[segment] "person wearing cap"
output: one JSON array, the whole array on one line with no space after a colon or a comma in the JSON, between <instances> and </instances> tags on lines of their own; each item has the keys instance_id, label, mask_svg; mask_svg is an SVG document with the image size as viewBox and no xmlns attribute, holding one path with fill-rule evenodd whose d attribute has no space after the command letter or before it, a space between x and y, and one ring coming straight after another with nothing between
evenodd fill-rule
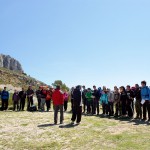
<instances>
[{"instance_id":1,"label":"person wearing cap","mask_svg":"<svg viewBox=\"0 0 150 150\"><path fill-rule=\"evenodd\" d=\"M82 97L81 86L79 86L81 85L77 86L73 93L73 97L74 97L73 101L73 105L72 118L71 119L73 125L76 120L77 125L78 124L80 124L82 115Z\"/></svg>"},{"instance_id":2,"label":"person wearing cap","mask_svg":"<svg viewBox=\"0 0 150 150\"><path fill-rule=\"evenodd\" d=\"M63 110L64 106L64 97L62 91L60 90L60 86L58 85L53 93L52 98L54 109L54 124L57 124L58 122L58 112L60 109L60 124L63 124L64 118L64 114Z\"/></svg>"}]
</instances>

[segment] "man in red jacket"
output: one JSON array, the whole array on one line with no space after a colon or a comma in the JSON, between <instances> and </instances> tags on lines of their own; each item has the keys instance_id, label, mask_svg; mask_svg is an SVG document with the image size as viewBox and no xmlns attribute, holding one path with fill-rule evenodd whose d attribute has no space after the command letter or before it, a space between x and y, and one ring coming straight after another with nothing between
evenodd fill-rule
<instances>
[{"instance_id":1,"label":"man in red jacket","mask_svg":"<svg viewBox=\"0 0 150 150\"><path fill-rule=\"evenodd\" d=\"M53 93L52 97L54 108L54 124L57 124L58 118L58 112L60 109L60 124L63 124L64 117L63 112L64 99L63 94L60 90L60 86L57 86L55 91Z\"/></svg>"}]
</instances>

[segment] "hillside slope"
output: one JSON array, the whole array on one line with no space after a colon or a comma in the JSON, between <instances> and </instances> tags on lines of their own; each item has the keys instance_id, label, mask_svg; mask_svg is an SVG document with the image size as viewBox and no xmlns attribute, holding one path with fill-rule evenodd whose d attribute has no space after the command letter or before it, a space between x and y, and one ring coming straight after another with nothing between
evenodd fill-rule
<instances>
[{"instance_id":1,"label":"hillside slope","mask_svg":"<svg viewBox=\"0 0 150 150\"><path fill-rule=\"evenodd\" d=\"M30 85L34 86L33 87L33 88L37 88L40 85L44 85L46 84L42 82L37 80L36 79L26 75L26 74L19 72L14 71L4 68L0 68L0 85L10 85L10 87L19 87L17 88L21 87L20 88L22 87L26 88Z\"/></svg>"}]
</instances>

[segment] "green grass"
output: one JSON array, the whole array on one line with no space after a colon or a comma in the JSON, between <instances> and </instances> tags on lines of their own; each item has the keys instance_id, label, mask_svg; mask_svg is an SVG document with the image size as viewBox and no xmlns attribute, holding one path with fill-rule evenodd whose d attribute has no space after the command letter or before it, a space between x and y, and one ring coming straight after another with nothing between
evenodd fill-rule
<instances>
[{"instance_id":1,"label":"green grass","mask_svg":"<svg viewBox=\"0 0 150 150\"><path fill-rule=\"evenodd\" d=\"M48 112L42 113L38 112L32 113L24 111L26 112L0 112L0 149L21 150L55 150L111 150L127 150L125 149L134 150L149 150L150 140L150 127L147 123L137 122L131 122L128 120L121 121L119 120L105 118L101 118L96 116L83 116L81 124L73 127L66 125L70 123L71 113L65 113L65 122L64 126L60 128L59 125L53 126L48 124L53 124L53 112Z\"/></svg>"}]
</instances>

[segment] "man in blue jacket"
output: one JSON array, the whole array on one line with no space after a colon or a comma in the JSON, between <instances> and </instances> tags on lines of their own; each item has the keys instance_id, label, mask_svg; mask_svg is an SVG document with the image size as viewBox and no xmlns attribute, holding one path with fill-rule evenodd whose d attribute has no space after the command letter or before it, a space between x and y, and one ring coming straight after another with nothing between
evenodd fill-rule
<instances>
[{"instance_id":1,"label":"man in blue jacket","mask_svg":"<svg viewBox=\"0 0 150 150\"><path fill-rule=\"evenodd\" d=\"M8 108L8 103L9 97L9 93L10 92L6 91L6 87L4 87L4 89L1 94L2 104L2 111L5 110L9 109Z\"/></svg>"},{"instance_id":2,"label":"man in blue jacket","mask_svg":"<svg viewBox=\"0 0 150 150\"><path fill-rule=\"evenodd\" d=\"M146 81L142 81L141 84L142 88L141 89L141 93L142 101L145 101L143 105L143 120L144 122L147 118L146 119L146 114L148 111L148 117L149 117L148 121L150 121L150 90L148 86L146 86Z\"/></svg>"}]
</instances>

